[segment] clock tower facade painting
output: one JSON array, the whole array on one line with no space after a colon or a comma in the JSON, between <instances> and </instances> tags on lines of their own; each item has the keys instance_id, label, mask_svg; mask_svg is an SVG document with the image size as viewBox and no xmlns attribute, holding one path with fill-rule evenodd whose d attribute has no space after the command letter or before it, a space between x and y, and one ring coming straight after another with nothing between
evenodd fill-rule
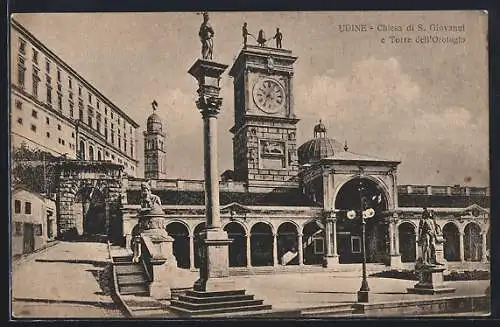
<instances>
[{"instance_id":1,"label":"clock tower facade painting","mask_svg":"<svg viewBox=\"0 0 500 327\"><path fill-rule=\"evenodd\" d=\"M230 130L233 134L233 151L235 180L247 182L249 188L266 189L293 187L297 186L296 178L298 171L296 136L296 125L299 120L295 115L293 105L293 65L297 58L289 50L247 45L241 51L229 73L234 79L235 124Z\"/></svg>"}]
</instances>

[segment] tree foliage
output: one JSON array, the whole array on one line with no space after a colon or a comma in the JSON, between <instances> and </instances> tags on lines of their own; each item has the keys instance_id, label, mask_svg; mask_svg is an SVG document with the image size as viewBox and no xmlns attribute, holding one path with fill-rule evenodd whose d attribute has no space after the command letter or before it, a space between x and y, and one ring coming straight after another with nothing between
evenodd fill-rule
<instances>
[{"instance_id":1,"label":"tree foliage","mask_svg":"<svg viewBox=\"0 0 500 327\"><path fill-rule=\"evenodd\" d=\"M57 179L57 163L59 159L48 152L38 149L29 148L24 142L18 147L14 147L12 153L12 180L13 186L21 185L34 192L50 194L55 192Z\"/></svg>"}]
</instances>

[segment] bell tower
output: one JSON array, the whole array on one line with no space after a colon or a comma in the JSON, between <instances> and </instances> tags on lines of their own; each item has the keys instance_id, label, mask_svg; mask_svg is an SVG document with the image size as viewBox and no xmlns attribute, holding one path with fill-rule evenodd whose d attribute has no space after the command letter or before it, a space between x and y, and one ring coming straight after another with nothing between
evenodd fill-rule
<instances>
[{"instance_id":1,"label":"bell tower","mask_svg":"<svg viewBox=\"0 0 500 327\"><path fill-rule=\"evenodd\" d=\"M299 120L295 115L293 103L293 65L297 58L293 56L290 50L260 46L246 45L240 52L229 73L233 78L234 90L234 125L230 130L233 135L233 153L235 180L247 182L250 190L266 188L270 189L292 187L297 187L296 177L298 170L296 135L296 125Z\"/></svg>"},{"instance_id":2,"label":"bell tower","mask_svg":"<svg viewBox=\"0 0 500 327\"><path fill-rule=\"evenodd\" d=\"M165 139L165 135L162 122L160 118L156 113L156 109L158 105L156 101L152 102L153 113L147 118L147 129L144 133L144 175L146 179L162 179L166 178L166 162Z\"/></svg>"}]
</instances>

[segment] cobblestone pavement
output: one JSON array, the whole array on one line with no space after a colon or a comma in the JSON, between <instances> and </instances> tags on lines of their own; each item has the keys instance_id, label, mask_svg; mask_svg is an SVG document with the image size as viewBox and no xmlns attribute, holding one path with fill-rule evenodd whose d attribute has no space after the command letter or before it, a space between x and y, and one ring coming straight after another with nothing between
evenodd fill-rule
<instances>
[{"instance_id":1,"label":"cobblestone pavement","mask_svg":"<svg viewBox=\"0 0 500 327\"><path fill-rule=\"evenodd\" d=\"M13 265L11 278L12 284L12 318L69 318L124 317L118 305L114 303L111 297L112 274L109 265L107 244L101 243L75 242L60 242L60 243L33 255L20 263Z\"/></svg>"}]
</instances>

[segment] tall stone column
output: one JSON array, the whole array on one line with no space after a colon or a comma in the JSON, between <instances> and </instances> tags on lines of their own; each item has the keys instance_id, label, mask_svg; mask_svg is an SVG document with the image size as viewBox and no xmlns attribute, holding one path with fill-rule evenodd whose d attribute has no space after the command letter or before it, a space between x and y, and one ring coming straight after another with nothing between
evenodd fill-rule
<instances>
[{"instance_id":1,"label":"tall stone column","mask_svg":"<svg viewBox=\"0 0 500 327\"><path fill-rule=\"evenodd\" d=\"M217 118L223 99L219 97L220 89L219 84L222 73L226 70L227 66L213 61L198 59L189 70L189 74L196 78L199 87L197 91L198 95L197 106L203 118L204 132L205 195L206 215L206 229L201 233L202 243L204 250L200 270L200 276L194 285L194 290L204 292L233 290L234 282L229 276L229 269L228 246L231 242L227 233L222 229L219 205L219 182L217 138Z\"/></svg>"},{"instance_id":2,"label":"tall stone column","mask_svg":"<svg viewBox=\"0 0 500 327\"><path fill-rule=\"evenodd\" d=\"M246 251L247 263L247 267L251 267L251 240L250 235L247 235L246 238Z\"/></svg>"},{"instance_id":3,"label":"tall stone column","mask_svg":"<svg viewBox=\"0 0 500 327\"><path fill-rule=\"evenodd\" d=\"M277 237L276 233L274 234L273 235L273 266L277 266L278 264L278 256L277 241Z\"/></svg>"},{"instance_id":4,"label":"tall stone column","mask_svg":"<svg viewBox=\"0 0 500 327\"><path fill-rule=\"evenodd\" d=\"M323 263L323 267L331 267L334 265L339 264L339 258L337 252L336 228L336 214L334 212L327 214L326 220L325 231L326 254Z\"/></svg>"},{"instance_id":5,"label":"tall stone column","mask_svg":"<svg viewBox=\"0 0 500 327\"><path fill-rule=\"evenodd\" d=\"M463 262L465 261L464 254L464 233L461 231L459 231L459 245L460 257L460 261Z\"/></svg>"},{"instance_id":6,"label":"tall stone column","mask_svg":"<svg viewBox=\"0 0 500 327\"><path fill-rule=\"evenodd\" d=\"M401 268L402 266L401 256L399 253L399 240L397 230L397 222L399 218L398 213L394 212L391 217L389 217L388 225L389 233L389 244L390 242L389 251L389 264L391 268Z\"/></svg>"},{"instance_id":7,"label":"tall stone column","mask_svg":"<svg viewBox=\"0 0 500 327\"><path fill-rule=\"evenodd\" d=\"M194 270L195 268L195 263L194 246L194 235L192 234L190 235L189 236L189 247L190 265L190 270Z\"/></svg>"},{"instance_id":8,"label":"tall stone column","mask_svg":"<svg viewBox=\"0 0 500 327\"><path fill-rule=\"evenodd\" d=\"M481 261L483 262L487 262L487 232L483 232L481 235L482 237L482 254Z\"/></svg>"},{"instance_id":9,"label":"tall stone column","mask_svg":"<svg viewBox=\"0 0 500 327\"><path fill-rule=\"evenodd\" d=\"M299 233L298 236L298 249L299 265L303 265L303 237L302 237L303 235Z\"/></svg>"}]
</instances>

